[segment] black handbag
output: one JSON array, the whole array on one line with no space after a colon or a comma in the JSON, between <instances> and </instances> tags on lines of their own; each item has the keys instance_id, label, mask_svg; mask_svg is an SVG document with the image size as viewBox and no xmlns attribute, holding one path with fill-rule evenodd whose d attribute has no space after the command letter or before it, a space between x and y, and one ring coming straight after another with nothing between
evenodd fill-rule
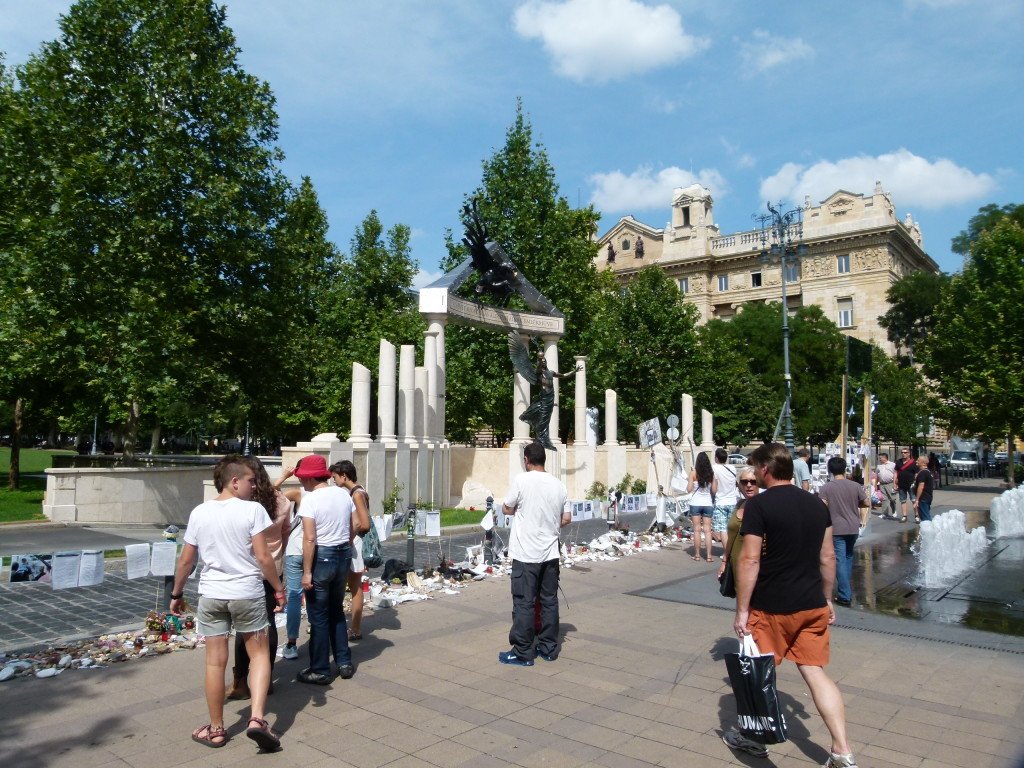
<instances>
[{"instance_id":1,"label":"black handbag","mask_svg":"<svg viewBox=\"0 0 1024 768\"><path fill-rule=\"evenodd\" d=\"M728 554L725 561L725 568L723 572L719 577L720 587L720 594L726 598L736 598L735 581L731 558Z\"/></svg>"}]
</instances>

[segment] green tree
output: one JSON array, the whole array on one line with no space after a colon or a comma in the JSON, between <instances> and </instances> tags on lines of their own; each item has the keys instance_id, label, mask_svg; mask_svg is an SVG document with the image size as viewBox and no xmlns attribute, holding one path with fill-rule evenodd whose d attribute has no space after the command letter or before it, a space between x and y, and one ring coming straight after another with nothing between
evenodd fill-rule
<instances>
[{"instance_id":1,"label":"green tree","mask_svg":"<svg viewBox=\"0 0 1024 768\"><path fill-rule=\"evenodd\" d=\"M879 403L872 417L873 437L878 441L890 441L896 444L910 444L916 441L921 432L921 424L926 423L934 407L934 401L918 368L911 366L903 366L876 347L872 355L872 372L865 382ZM850 424L854 427L862 423L862 405L858 402L853 403L857 417Z\"/></svg>"},{"instance_id":2,"label":"green tree","mask_svg":"<svg viewBox=\"0 0 1024 768\"><path fill-rule=\"evenodd\" d=\"M935 322L934 313L943 289L949 284L948 274L917 271L901 278L891 285L886 294L886 300L890 307L886 313L878 318L880 326L887 331L888 340L895 345L898 353L905 350L909 357L909 364L913 365L916 347L932 332Z\"/></svg>"},{"instance_id":3,"label":"green tree","mask_svg":"<svg viewBox=\"0 0 1024 768\"><path fill-rule=\"evenodd\" d=\"M978 213L969 220L967 229L961 231L952 241L951 250L965 257L970 255L971 246L979 237L981 233L993 227L1004 218L1009 218L1024 226L1024 205L1016 204L1007 204L1000 207L995 204L989 204L979 209Z\"/></svg>"},{"instance_id":4,"label":"green tree","mask_svg":"<svg viewBox=\"0 0 1024 768\"><path fill-rule=\"evenodd\" d=\"M360 362L376 376L379 357L379 342L382 337L395 345L419 343L425 328L411 287L418 266L411 256L409 244L410 229L404 224L393 225L386 233L376 211L371 211L357 228L351 241L350 256L334 262L327 288L321 294L318 311L318 335L322 348L317 352L315 372L316 422L321 429L347 433L349 425L352 362ZM371 412L371 431L376 423Z\"/></svg>"},{"instance_id":5,"label":"green tree","mask_svg":"<svg viewBox=\"0 0 1024 768\"><path fill-rule=\"evenodd\" d=\"M16 180L22 214L15 236L24 282L34 293L23 314L44 325L67 313L61 340L74 359L60 369L82 384L88 399L125 423L125 453L132 453L139 422L170 390L202 397L212 411L255 399L268 358L280 339L266 335L265 322L280 310L275 279L289 274L271 237L274 222L282 213L287 185L277 166L280 159L273 97L266 85L240 69L234 36L226 25L224 9L207 0L80 0L60 21L61 35L16 71L24 136L12 165L25 173Z\"/></svg>"},{"instance_id":6,"label":"green tree","mask_svg":"<svg viewBox=\"0 0 1024 768\"><path fill-rule=\"evenodd\" d=\"M792 407L795 437L798 442L808 441L819 444L835 438L839 428L841 405L841 384L845 361L843 335L815 304L799 308L790 319L790 367L793 395ZM782 349L781 304L747 303L737 316L728 321L714 320L708 323L708 333L712 336L723 334L731 338L734 345L745 354L750 371L771 394L776 419L784 401L785 393ZM754 417L759 426L763 424L763 415Z\"/></svg>"},{"instance_id":7,"label":"green tree","mask_svg":"<svg viewBox=\"0 0 1024 768\"><path fill-rule=\"evenodd\" d=\"M475 200L490 237L502 245L525 277L566 316L566 333L558 347L563 370L569 369L574 355L589 354L588 326L599 310L603 294L593 260L598 247L591 241L599 216L592 207L575 209L560 195L554 169L543 146L533 140L532 126L518 103L514 123L507 129L504 146L483 163L482 183L464 202ZM511 433L512 371L505 337L492 331L456 326L448 330L446 347L448 372L447 411L450 436L465 439L487 424L505 436ZM443 266L448 271L468 257L465 248L449 233L447 239L448 255ZM572 402L563 389L561 414L571 414ZM588 382L593 394L602 390L600 372Z\"/></svg>"},{"instance_id":8,"label":"green tree","mask_svg":"<svg viewBox=\"0 0 1024 768\"><path fill-rule=\"evenodd\" d=\"M941 402L939 413L953 430L974 434L1019 436L1024 434L1024 387L1020 374L1024 366L1024 290L1024 227L1012 217L1000 217L992 227L977 234L962 272L954 276L943 294L936 313L936 325L923 350L924 373L933 383Z\"/></svg>"}]
</instances>

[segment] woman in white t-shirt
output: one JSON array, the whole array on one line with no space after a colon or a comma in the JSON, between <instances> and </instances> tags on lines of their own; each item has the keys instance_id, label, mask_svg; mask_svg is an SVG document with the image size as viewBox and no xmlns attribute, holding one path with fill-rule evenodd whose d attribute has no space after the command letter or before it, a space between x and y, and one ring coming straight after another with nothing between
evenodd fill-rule
<instances>
[{"instance_id":1,"label":"woman in white t-shirt","mask_svg":"<svg viewBox=\"0 0 1024 768\"><path fill-rule=\"evenodd\" d=\"M694 545L693 560L700 561L701 540L705 545L707 562L713 562L712 551L712 529L711 525L717 489L717 481L709 459L706 453L699 453L689 479L688 490L691 494L689 501L689 513L693 527Z\"/></svg>"},{"instance_id":2,"label":"woman in white t-shirt","mask_svg":"<svg viewBox=\"0 0 1024 768\"><path fill-rule=\"evenodd\" d=\"M286 660L298 660L297 642L300 628L303 593L302 583L303 557L302 547L303 531L298 509L305 491L300 486L283 492L290 505L290 513L285 533L286 541L284 556L284 568L287 593L286 622L287 641L282 653L282 658ZM294 468L286 466L273 485L279 490L285 481L292 477L301 464L301 458Z\"/></svg>"}]
</instances>

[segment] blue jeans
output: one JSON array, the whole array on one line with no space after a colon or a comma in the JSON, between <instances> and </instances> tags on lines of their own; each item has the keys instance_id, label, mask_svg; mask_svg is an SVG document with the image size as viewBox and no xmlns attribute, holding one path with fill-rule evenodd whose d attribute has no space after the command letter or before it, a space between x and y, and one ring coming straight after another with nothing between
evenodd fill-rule
<instances>
[{"instance_id":1,"label":"blue jeans","mask_svg":"<svg viewBox=\"0 0 1024 768\"><path fill-rule=\"evenodd\" d=\"M316 546L312 572L313 588L306 593L307 614L311 630L309 645L310 668L312 672L331 676L330 660L332 653L338 667L351 664L351 656L347 636L347 627L343 606L347 578L351 561L351 545L346 544L337 546Z\"/></svg>"},{"instance_id":2,"label":"blue jeans","mask_svg":"<svg viewBox=\"0 0 1024 768\"><path fill-rule=\"evenodd\" d=\"M852 601L852 590L851 585L854 557L854 545L858 537L858 533L842 535L833 535L833 539L836 558L836 590L838 600Z\"/></svg>"},{"instance_id":3,"label":"blue jeans","mask_svg":"<svg viewBox=\"0 0 1024 768\"><path fill-rule=\"evenodd\" d=\"M289 640L297 640L299 633L301 617L301 609L303 561L302 555L285 555L285 570L287 597L286 616L286 632Z\"/></svg>"},{"instance_id":4,"label":"blue jeans","mask_svg":"<svg viewBox=\"0 0 1024 768\"><path fill-rule=\"evenodd\" d=\"M918 516L921 521L931 521L932 519L930 512L931 502L919 501L918 504Z\"/></svg>"}]
</instances>

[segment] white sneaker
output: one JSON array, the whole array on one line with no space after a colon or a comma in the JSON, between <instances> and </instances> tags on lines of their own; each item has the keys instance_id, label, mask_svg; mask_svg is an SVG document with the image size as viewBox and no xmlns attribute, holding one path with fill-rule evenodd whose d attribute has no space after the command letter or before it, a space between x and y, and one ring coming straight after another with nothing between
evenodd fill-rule
<instances>
[{"instance_id":1,"label":"white sneaker","mask_svg":"<svg viewBox=\"0 0 1024 768\"><path fill-rule=\"evenodd\" d=\"M294 660L298 658L297 646L289 644L284 647L282 655L283 658L287 660Z\"/></svg>"},{"instance_id":2,"label":"white sneaker","mask_svg":"<svg viewBox=\"0 0 1024 768\"><path fill-rule=\"evenodd\" d=\"M764 745L758 742L751 740L734 729L730 729L723 734L722 739L733 750L744 752L758 758L768 758L768 752Z\"/></svg>"},{"instance_id":3,"label":"white sneaker","mask_svg":"<svg viewBox=\"0 0 1024 768\"><path fill-rule=\"evenodd\" d=\"M842 755L834 753L830 753L830 757L822 768L858 768L853 753Z\"/></svg>"}]
</instances>

